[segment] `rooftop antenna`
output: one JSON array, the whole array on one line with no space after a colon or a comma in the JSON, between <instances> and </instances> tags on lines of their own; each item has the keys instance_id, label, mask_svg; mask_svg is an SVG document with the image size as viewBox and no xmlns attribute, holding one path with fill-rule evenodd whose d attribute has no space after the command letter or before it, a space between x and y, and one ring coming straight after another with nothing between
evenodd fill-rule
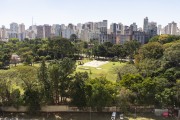
<instances>
[{"instance_id":1,"label":"rooftop antenna","mask_svg":"<svg viewBox=\"0 0 180 120\"><path fill-rule=\"evenodd\" d=\"M32 18L32 27L33 25L33 16Z\"/></svg>"}]
</instances>

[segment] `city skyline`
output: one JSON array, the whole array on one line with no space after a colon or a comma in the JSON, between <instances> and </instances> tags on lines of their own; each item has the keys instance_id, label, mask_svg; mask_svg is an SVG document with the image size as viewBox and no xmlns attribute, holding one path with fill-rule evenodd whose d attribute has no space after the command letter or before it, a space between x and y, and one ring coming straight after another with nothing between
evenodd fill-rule
<instances>
[{"instance_id":1,"label":"city skyline","mask_svg":"<svg viewBox=\"0 0 180 120\"><path fill-rule=\"evenodd\" d=\"M3 41L8 41L9 39L16 38L20 40L24 40L25 38L32 39L37 39L35 38L43 39L55 37L60 36L63 38L71 39L71 35L75 35L80 39L84 41L97 40L100 42L98 43L110 42L114 44L120 44L118 43L124 44L126 41L135 40L139 41L142 44L146 43L148 40L154 36L163 34L174 35L180 35L180 31L177 25L178 24L174 22L168 23L164 28L160 25L158 25L158 27L156 22L151 22L147 16L144 20L143 24L143 28L138 28L137 24L135 23L131 24L130 26L124 25L121 23L113 23L110 25L110 29L108 29L108 20L105 20L97 22L89 22L82 24L77 24L77 26L72 24L68 24L67 26L63 24L59 25L60 24L53 24L52 26L47 24L41 25L33 25L28 28L30 29L25 29L25 25L23 24L11 23L10 25L10 29L6 29L3 25L1 29L0 27L0 40Z\"/></svg>"},{"instance_id":2,"label":"city skyline","mask_svg":"<svg viewBox=\"0 0 180 120\"><path fill-rule=\"evenodd\" d=\"M25 25L25 30L30 29L28 28L32 26L32 25L35 26L33 25L37 26L50 25L50 26L57 25L63 25L68 26L70 24L77 26L79 24L85 24L90 22L97 23L103 20L106 20L104 19L97 21L91 21L91 20L81 23L80 22L76 24L71 23L73 22L66 23L68 24L62 23L57 23L47 24L49 23L41 24L36 24L36 21L35 23L33 17L31 20L31 26L30 24L29 26L24 23L25 22L21 22L19 23L14 21L9 23L8 25L7 23L7 26L3 24L0 26L0 28L3 26L5 26L5 28L10 29L10 25L13 23L20 25L23 24ZM110 29L111 24L117 23L118 24L123 24L125 26L130 26L132 24L136 24L138 29L140 28L143 29L143 25L144 21L143 20L146 18L150 18L147 16L142 19L142 26L140 26L136 23L138 22L133 22L129 24L125 24L121 22L113 22L113 20L110 24L109 20L107 20L108 22L107 28ZM175 21L173 21L173 20L169 22L164 25L163 26L160 22L159 25L157 22L150 19L149 23L150 22L152 22L156 23L157 26L166 27L167 24L168 26L168 24L173 22L177 23L178 26L176 27L180 28L180 21L179 23Z\"/></svg>"},{"instance_id":3,"label":"city skyline","mask_svg":"<svg viewBox=\"0 0 180 120\"><path fill-rule=\"evenodd\" d=\"M71 23L76 25L77 23L96 22L103 20L108 20L108 27L112 23L118 23L120 22L124 24L129 25L136 22L139 27L143 27L143 19L147 16L152 21L157 22L157 24L161 24L163 26L173 21L177 22L179 26L180 19L180 15L175 13L180 10L179 6L180 1L176 0L173 0L170 2L162 0L157 1L153 0L149 1L140 0L132 1L131 0L123 1L114 0L110 1L103 1L101 0L97 1L93 0L88 2L81 0L72 1L68 0L60 0L62 1L54 0L37 0L39 1L31 0L1 0L1 8L0 15L1 13L0 26L5 25L8 29L10 23L14 22L19 23L23 23L27 26L32 26L32 17L34 20L34 24L40 25L47 24L66 24Z\"/></svg>"}]
</instances>

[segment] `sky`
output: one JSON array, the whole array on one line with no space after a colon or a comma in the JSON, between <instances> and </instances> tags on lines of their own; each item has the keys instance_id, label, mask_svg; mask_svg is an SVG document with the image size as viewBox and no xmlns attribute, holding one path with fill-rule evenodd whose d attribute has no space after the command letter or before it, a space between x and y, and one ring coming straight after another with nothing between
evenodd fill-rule
<instances>
[{"instance_id":1,"label":"sky","mask_svg":"<svg viewBox=\"0 0 180 120\"><path fill-rule=\"evenodd\" d=\"M115 23L122 23L126 25L130 25L134 22L136 22L139 28L143 26L143 19L147 16L149 19L149 21L153 21L164 26L173 21L180 23L180 0L0 0L0 26L5 25L8 29L10 23L15 22L19 24L24 23L27 29L32 23L32 17L33 19L33 23L37 25L50 24L50 25L55 24L63 24L67 25L69 23L77 24L78 23L92 22L96 22L104 20L108 20L108 24Z\"/></svg>"}]
</instances>

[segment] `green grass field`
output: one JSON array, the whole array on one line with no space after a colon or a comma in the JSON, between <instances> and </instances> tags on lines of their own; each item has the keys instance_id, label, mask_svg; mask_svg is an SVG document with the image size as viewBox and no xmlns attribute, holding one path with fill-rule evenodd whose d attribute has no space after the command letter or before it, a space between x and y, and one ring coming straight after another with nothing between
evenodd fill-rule
<instances>
[{"instance_id":1,"label":"green grass field","mask_svg":"<svg viewBox=\"0 0 180 120\"><path fill-rule=\"evenodd\" d=\"M78 64L78 60L76 63L77 67L75 72L88 72L89 76L89 77L93 79L94 78L101 77L105 77L109 80L112 81L116 81L117 77L117 76L114 70L115 67L118 67L126 64L127 63L113 62L108 62L108 63L98 67L99 68L91 67L83 66ZM11 65L11 68L8 70L0 70L0 73L11 71L16 69L13 68L17 68L13 66L15 65ZM81 62L86 63L91 61L93 60L85 59L83 60L81 60ZM35 67L39 67L40 65L40 63L34 63L33 66ZM24 64L17 64L17 67L22 65ZM45 63L48 65L49 63L50 62Z\"/></svg>"},{"instance_id":2,"label":"green grass field","mask_svg":"<svg viewBox=\"0 0 180 120\"><path fill-rule=\"evenodd\" d=\"M115 67L119 67L123 65L125 65L125 63L115 62L110 62L108 63L103 65L98 67L98 68L93 67L89 67L80 65L77 66L76 71L77 72L88 72L89 76L89 77L93 79L94 78L101 77L105 77L109 80L114 81L116 81L117 77L117 76L114 70Z\"/></svg>"}]
</instances>

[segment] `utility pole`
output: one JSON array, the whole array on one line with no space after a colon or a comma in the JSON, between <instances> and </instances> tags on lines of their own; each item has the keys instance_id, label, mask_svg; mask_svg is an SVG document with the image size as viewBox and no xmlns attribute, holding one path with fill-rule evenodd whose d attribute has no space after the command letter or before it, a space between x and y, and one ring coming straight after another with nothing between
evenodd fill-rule
<instances>
[{"instance_id":1,"label":"utility pole","mask_svg":"<svg viewBox=\"0 0 180 120\"><path fill-rule=\"evenodd\" d=\"M137 116L136 111L136 106L135 109L135 120Z\"/></svg>"},{"instance_id":2,"label":"utility pole","mask_svg":"<svg viewBox=\"0 0 180 120\"><path fill-rule=\"evenodd\" d=\"M32 27L33 25L33 16L32 18Z\"/></svg>"},{"instance_id":3,"label":"utility pole","mask_svg":"<svg viewBox=\"0 0 180 120\"><path fill-rule=\"evenodd\" d=\"M91 106L90 108L90 120L91 120Z\"/></svg>"}]
</instances>

